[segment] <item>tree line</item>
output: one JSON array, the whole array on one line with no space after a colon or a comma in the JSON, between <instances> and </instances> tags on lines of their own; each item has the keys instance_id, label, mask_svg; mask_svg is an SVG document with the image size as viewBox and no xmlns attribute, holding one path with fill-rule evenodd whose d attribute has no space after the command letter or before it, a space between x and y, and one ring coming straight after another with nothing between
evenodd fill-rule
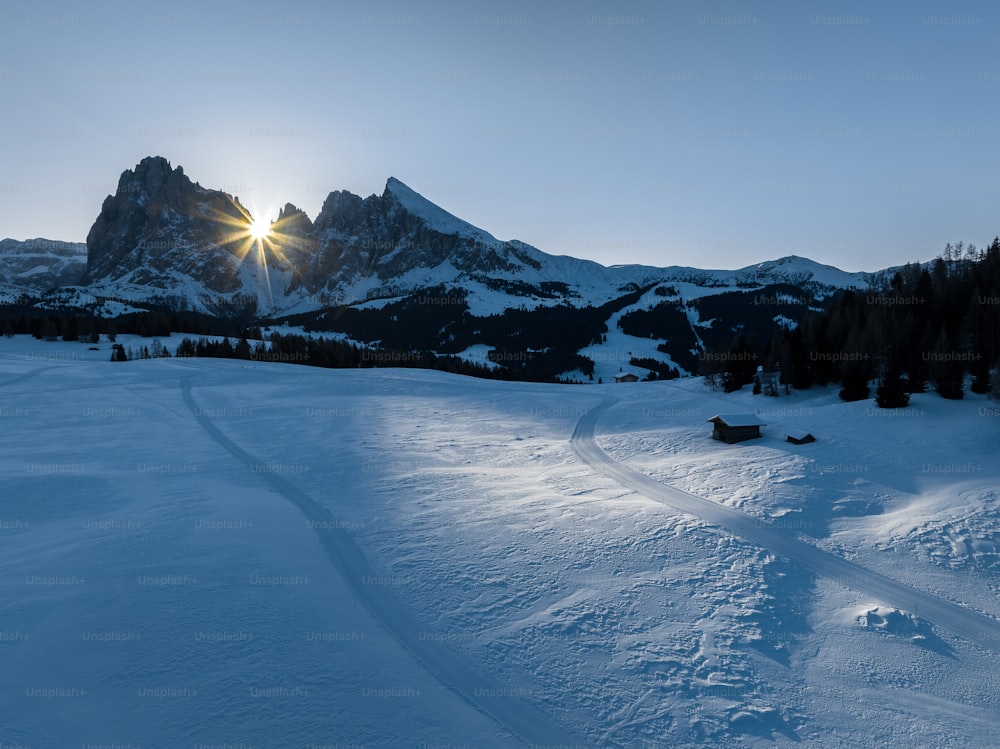
<instances>
[{"instance_id":1,"label":"tree line","mask_svg":"<svg viewBox=\"0 0 1000 749\"><path fill-rule=\"evenodd\" d=\"M798 323L763 343L739 332L728 346L702 352L699 373L729 392L751 384L763 390L767 382L794 389L839 384L841 399L852 401L870 398L874 387L877 405L890 409L907 406L910 395L932 389L946 399L962 399L967 385L975 394L1000 390L1000 237L984 249L949 242L941 255L928 264L908 263L865 291L847 290L836 296L823 311L808 311Z\"/></svg>"},{"instance_id":2,"label":"tree line","mask_svg":"<svg viewBox=\"0 0 1000 749\"><path fill-rule=\"evenodd\" d=\"M250 335L259 337L259 326L244 327L230 320L194 312L170 312L156 309L119 315L115 317L101 317L78 309L62 310L49 310L23 304L0 306L0 333L8 337L17 334L30 335L40 340L53 340L98 342L101 335L113 341L118 334L130 334L145 337L169 337L172 332L184 332L196 335L229 336Z\"/></svg>"},{"instance_id":3,"label":"tree line","mask_svg":"<svg viewBox=\"0 0 1000 749\"><path fill-rule=\"evenodd\" d=\"M244 336L231 340L228 336L217 340L186 337L179 342L174 356L179 358L194 357L220 358L264 362L278 362L328 368L369 368L392 367L430 369L480 378L514 381L539 381L530 370L482 364L453 355L441 355L427 351L411 351L364 347L341 340L303 335L271 332L265 340L250 341ZM127 348L121 343L113 344L111 358L114 362L172 356L169 351L155 338L151 345ZM540 381L569 383L568 380L552 376Z\"/></svg>"}]
</instances>

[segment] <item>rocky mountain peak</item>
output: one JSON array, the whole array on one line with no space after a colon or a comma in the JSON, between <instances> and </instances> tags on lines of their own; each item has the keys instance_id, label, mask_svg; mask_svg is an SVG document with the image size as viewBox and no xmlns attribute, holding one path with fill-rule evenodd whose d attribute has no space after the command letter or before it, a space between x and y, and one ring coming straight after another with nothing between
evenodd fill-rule
<instances>
[{"instance_id":1,"label":"rocky mountain peak","mask_svg":"<svg viewBox=\"0 0 1000 749\"><path fill-rule=\"evenodd\" d=\"M287 203L279 211L278 217L273 223L275 230L287 235L303 237L311 234L314 229L313 223L306 213L291 203Z\"/></svg>"},{"instance_id":2,"label":"rocky mountain peak","mask_svg":"<svg viewBox=\"0 0 1000 749\"><path fill-rule=\"evenodd\" d=\"M382 194L363 198L346 191L334 191L329 194L315 222L316 252L306 277L312 280L311 290L332 291L332 297L348 300L356 288L395 288L396 279L417 274L426 277L444 272L465 275L498 272L515 273L524 268L523 253L509 243L499 241L486 232L454 216L410 188L397 178L390 177Z\"/></svg>"},{"instance_id":3,"label":"rocky mountain peak","mask_svg":"<svg viewBox=\"0 0 1000 749\"><path fill-rule=\"evenodd\" d=\"M193 186L191 182L184 174L182 167L172 169L169 161L162 157L145 157L134 169L123 172L119 181L118 192L141 192L151 196L167 195L176 196Z\"/></svg>"},{"instance_id":4,"label":"rocky mountain peak","mask_svg":"<svg viewBox=\"0 0 1000 749\"><path fill-rule=\"evenodd\" d=\"M290 202L281 207L262 252L250 252L249 214L230 194L202 187L163 157L154 155L122 173L116 194L108 197L87 238L87 269L81 283L127 298L145 298L198 309L221 308L247 298L263 299L271 309L303 309L314 305L349 304L385 297L403 296L413 290L443 283L479 289L484 295L499 293L529 303L603 303L616 293L661 282L682 281L702 286L744 288L750 285L797 284L810 293L861 284L865 279L794 255L733 271L621 266L610 268L570 257L553 257L521 242L500 240L445 210L398 179L390 176L382 192L364 197L342 190L330 192L314 221Z\"/></svg>"},{"instance_id":5,"label":"rocky mountain peak","mask_svg":"<svg viewBox=\"0 0 1000 749\"><path fill-rule=\"evenodd\" d=\"M232 196L220 191L205 189L188 178L180 167L173 168L165 157L146 157L133 169L125 170L120 177L115 195L107 197L87 237L87 266L83 283L120 281L162 289L165 296L174 293L178 274L187 275L213 293L241 292L242 283L238 273L240 251L238 246L242 227L248 226L248 215Z\"/></svg>"}]
</instances>

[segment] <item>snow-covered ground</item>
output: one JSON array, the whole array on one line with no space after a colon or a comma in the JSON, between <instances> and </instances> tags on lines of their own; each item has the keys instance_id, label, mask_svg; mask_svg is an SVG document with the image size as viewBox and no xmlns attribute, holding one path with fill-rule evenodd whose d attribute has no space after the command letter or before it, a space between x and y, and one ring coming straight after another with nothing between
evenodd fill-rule
<instances>
[{"instance_id":1,"label":"snow-covered ground","mask_svg":"<svg viewBox=\"0 0 1000 749\"><path fill-rule=\"evenodd\" d=\"M634 304L626 306L611 315L607 322L607 332L602 343L590 345L580 350L580 354L594 361L593 381L612 382L617 374L633 374L641 379L650 374L648 369L630 364L632 359L652 359L672 367L678 366L669 355L658 351L657 346L665 341L661 339L641 338L627 334L619 327L621 318L632 311L651 309L665 300L653 289L642 295ZM584 382L588 379L580 371L568 373L567 379Z\"/></svg>"},{"instance_id":2,"label":"snow-covered ground","mask_svg":"<svg viewBox=\"0 0 1000 749\"><path fill-rule=\"evenodd\" d=\"M777 398L710 393L701 381L565 386L484 381L419 370L326 370L263 362L163 359L111 364L108 344L47 343L21 337L0 340L0 747L441 747L572 746L643 747L899 746L991 747L1000 728L999 467L994 459L999 406L975 395L958 404L919 394L905 412L879 412L869 403L843 404L830 389ZM763 439L731 446L710 440L709 416L756 411L766 423ZM818 441L799 447L783 440L789 428L812 432Z\"/></svg>"}]
</instances>

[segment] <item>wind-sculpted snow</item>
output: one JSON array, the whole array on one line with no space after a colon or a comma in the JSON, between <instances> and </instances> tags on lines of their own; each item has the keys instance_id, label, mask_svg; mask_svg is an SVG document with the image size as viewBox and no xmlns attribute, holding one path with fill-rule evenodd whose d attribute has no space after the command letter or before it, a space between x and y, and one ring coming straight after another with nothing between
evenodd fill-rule
<instances>
[{"instance_id":1,"label":"wind-sculpted snow","mask_svg":"<svg viewBox=\"0 0 1000 749\"><path fill-rule=\"evenodd\" d=\"M519 695L532 692L520 685L515 691L484 675L446 646L447 637L437 637L420 627L403 605L389 593L390 586L376 583L380 578L345 528L345 521L338 519L283 475L284 471L262 469L278 468L260 461L233 442L208 418L193 398L190 377L181 381L184 402L202 428L225 450L256 473L284 498L293 503L306 518L335 569L340 574L358 602L362 603L375 619L397 642L422 663L435 678L458 694L461 698L496 720L501 726L529 745L572 745L577 742L570 732L555 723Z\"/></svg>"},{"instance_id":2,"label":"wind-sculpted snow","mask_svg":"<svg viewBox=\"0 0 1000 749\"><path fill-rule=\"evenodd\" d=\"M466 746L709 747L876 746L992 747L1000 724L1000 639L988 543L995 530L997 468L989 461L992 421L977 415L978 400L940 407L932 394L914 396L916 416L880 417L825 390L778 398L713 394L692 378L666 383L566 387L485 381L415 370L321 370L276 363L171 359L110 364L108 347L18 338L0 340L0 667L0 745L177 747ZM758 409L767 425L761 440L730 446L709 439L708 415ZM786 426L814 430L817 443L791 447L780 432Z\"/></svg>"},{"instance_id":3,"label":"wind-sculpted snow","mask_svg":"<svg viewBox=\"0 0 1000 749\"><path fill-rule=\"evenodd\" d=\"M917 606L925 619L985 649L1000 653L1000 622L911 587L900 584L811 545L772 524L721 504L658 482L612 459L594 440L594 431L599 416L615 402L607 398L581 418L573 435L574 448L585 462L640 494L718 526L763 548L783 556L821 576L829 578L853 589L901 607Z\"/></svg>"}]
</instances>

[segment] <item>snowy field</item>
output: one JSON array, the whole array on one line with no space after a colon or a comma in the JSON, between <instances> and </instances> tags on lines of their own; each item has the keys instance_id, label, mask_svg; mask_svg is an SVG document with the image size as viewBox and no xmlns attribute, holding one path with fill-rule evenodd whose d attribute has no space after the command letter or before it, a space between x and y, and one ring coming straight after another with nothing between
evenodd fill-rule
<instances>
[{"instance_id":1,"label":"snowy field","mask_svg":"<svg viewBox=\"0 0 1000 749\"><path fill-rule=\"evenodd\" d=\"M994 747L1000 730L1000 465L995 461L1000 405L976 395L952 404L926 393L892 416L868 403L843 404L830 389L777 398L712 393L699 381L568 386L493 382L416 370L325 370L262 362L160 359L111 364L109 344L45 343L21 336L0 343L0 749L75 747L230 749L366 747ZM710 440L710 415L755 411L768 423L760 440L730 446ZM783 440L788 429L810 431L818 442L797 446Z\"/></svg>"}]
</instances>

